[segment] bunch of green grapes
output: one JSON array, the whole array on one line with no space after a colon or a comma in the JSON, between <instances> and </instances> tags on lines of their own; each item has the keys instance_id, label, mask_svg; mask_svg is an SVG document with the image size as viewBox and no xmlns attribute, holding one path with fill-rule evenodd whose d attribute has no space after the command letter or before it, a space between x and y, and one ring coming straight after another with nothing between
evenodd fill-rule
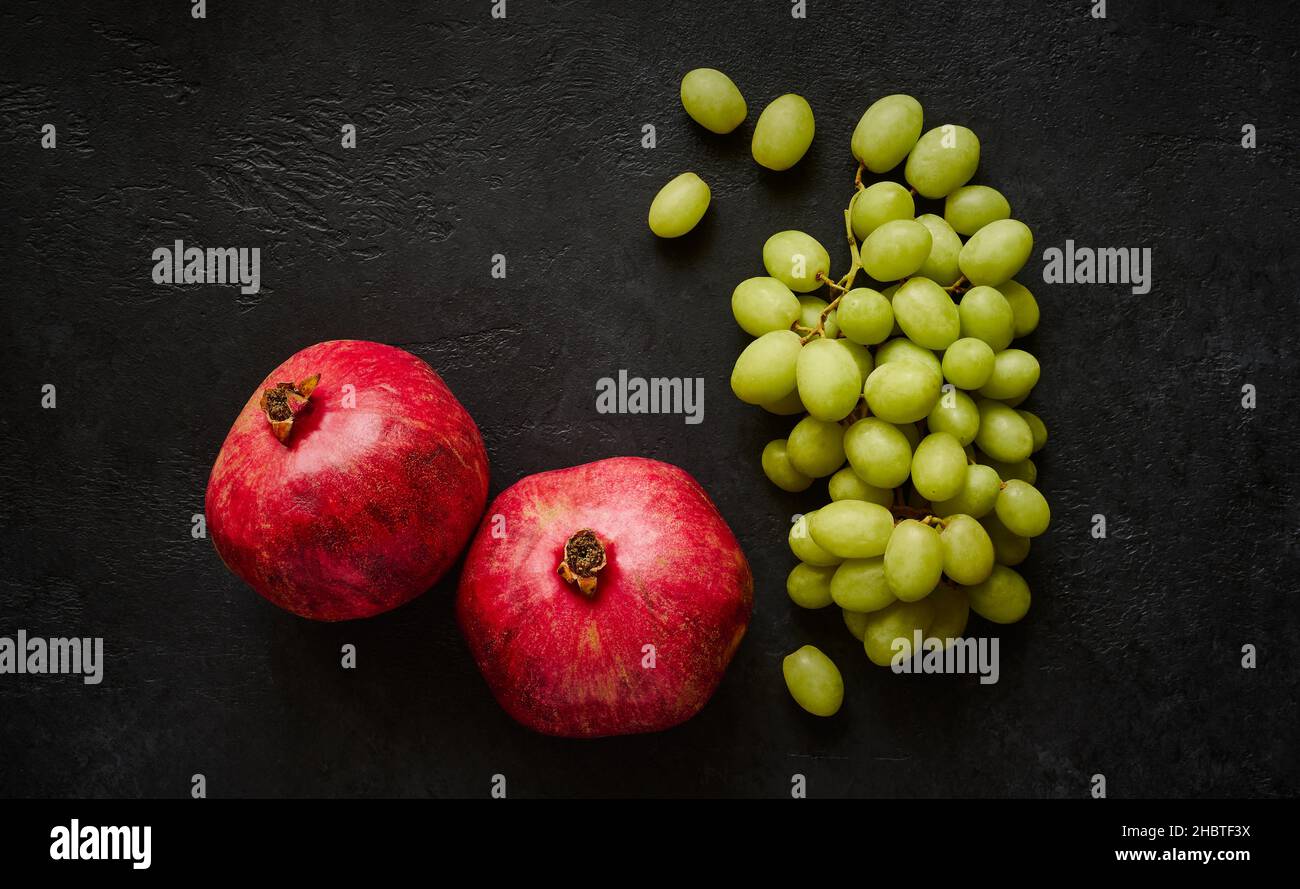
<instances>
[{"instance_id":1,"label":"bunch of green grapes","mask_svg":"<svg viewBox=\"0 0 1300 889\"><path fill-rule=\"evenodd\" d=\"M999 624L1018 622L1028 611L1031 593L1015 567L1027 557L1031 539L1047 531L1050 507L1037 488L1033 455L1045 445L1048 431L1039 417L1021 407L1040 378L1036 357L1012 344L1036 328L1040 313L1031 291L1013 279L1032 253L1033 236L998 190L968 183L979 165L979 139L966 127L947 125L922 133L922 107L913 97L893 94L871 105L854 131L851 148L858 162L856 190L844 214L850 265L834 277L828 250L803 231L778 231L762 247L766 275L747 279L735 288L731 305L737 323L755 339L740 353L730 381L737 398L780 415L798 417L787 437L767 443L760 458L764 474L783 491L800 492L827 477L830 502L794 521L788 543L798 562L786 581L790 598L802 608L840 607L846 625L875 665L891 665L899 638L910 647L915 631L942 642L963 636L970 611ZM786 659L786 679L797 701L811 712L826 715L837 711L843 684L830 660L808 646ZM887 179L865 185L863 173L885 174L902 164L904 184ZM917 213L917 197L943 201L941 212Z\"/></svg>"}]
</instances>

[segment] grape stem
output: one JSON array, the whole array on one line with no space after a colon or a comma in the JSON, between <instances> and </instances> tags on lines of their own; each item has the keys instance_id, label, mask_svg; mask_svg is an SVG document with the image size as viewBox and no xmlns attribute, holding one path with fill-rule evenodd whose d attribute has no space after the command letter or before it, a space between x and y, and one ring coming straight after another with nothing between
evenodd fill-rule
<instances>
[{"instance_id":1,"label":"grape stem","mask_svg":"<svg viewBox=\"0 0 1300 889\"><path fill-rule=\"evenodd\" d=\"M943 289L950 294L957 293L962 293L966 290L965 285L969 283L968 279L963 274L951 285Z\"/></svg>"},{"instance_id":2,"label":"grape stem","mask_svg":"<svg viewBox=\"0 0 1300 889\"><path fill-rule=\"evenodd\" d=\"M862 191L865 187L862 179L865 168L865 165L860 161L857 168L854 179L855 188Z\"/></svg>"}]
</instances>

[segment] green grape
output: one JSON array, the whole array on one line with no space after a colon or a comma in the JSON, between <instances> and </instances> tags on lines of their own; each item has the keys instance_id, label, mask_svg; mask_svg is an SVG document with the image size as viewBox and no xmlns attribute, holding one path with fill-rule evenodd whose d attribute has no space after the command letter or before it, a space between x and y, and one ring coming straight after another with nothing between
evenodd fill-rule
<instances>
[{"instance_id":1,"label":"green grape","mask_svg":"<svg viewBox=\"0 0 1300 889\"><path fill-rule=\"evenodd\" d=\"M853 131L851 142L852 154L873 173L887 172L899 164L913 148L921 132L923 117L922 107L912 96L896 94L880 98L866 110Z\"/></svg>"},{"instance_id":2,"label":"green grape","mask_svg":"<svg viewBox=\"0 0 1300 889\"><path fill-rule=\"evenodd\" d=\"M982 396L999 400L1021 398L1027 395L1038 382L1040 374L1040 364L1031 353L1018 349L1007 349L996 354L992 373L979 391Z\"/></svg>"},{"instance_id":3,"label":"green grape","mask_svg":"<svg viewBox=\"0 0 1300 889\"><path fill-rule=\"evenodd\" d=\"M796 493L806 490L812 483L812 478L797 471L790 463L787 452L787 443L784 438L769 442L764 448L761 458L762 469L769 480L779 488L788 492Z\"/></svg>"},{"instance_id":4,"label":"green grape","mask_svg":"<svg viewBox=\"0 0 1300 889\"><path fill-rule=\"evenodd\" d=\"M992 571L995 559L993 543L984 527L974 518L965 514L957 514L948 518L940 535L943 551L943 573L957 583L968 586L979 583L987 579Z\"/></svg>"},{"instance_id":5,"label":"green grape","mask_svg":"<svg viewBox=\"0 0 1300 889\"><path fill-rule=\"evenodd\" d=\"M813 418L828 421L837 421L848 415L858 403L862 384L862 377L854 357L835 340L817 338L806 344L800 351L797 361L797 386L800 397Z\"/></svg>"},{"instance_id":6,"label":"green grape","mask_svg":"<svg viewBox=\"0 0 1300 889\"><path fill-rule=\"evenodd\" d=\"M1033 438L1028 424L1012 409L996 401L982 400L976 402L980 413L980 427L974 443L986 454L996 460L1008 463L1015 463L1028 457L1032 451Z\"/></svg>"},{"instance_id":7,"label":"green grape","mask_svg":"<svg viewBox=\"0 0 1300 889\"><path fill-rule=\"evenodd\" d=\"M1030 229L1020 221L1012 219L1001 219L988 224L973 234L964 246L959 257L959 263L962 273L975 285L997 286L1006 282L1024 266L1032 251L1033 239Z\"/></svg>"},{"instance_id":8,"label":"green grape","mask_svg":"<svg viewBox=\"0 0 1300 889\"><path fill-rule=\"evenodd\" d=\"M898 523L889 539L883 558L884 576L889 588L898 599L907 602L917 601L927 596L938 585L943 569L943 550L939 535L934 528L915 520L908 519Z\"/></svg>"},{"instance_id":9,"label":"green grape","mask_svg":"<svg viewBox=\"0 0 1300 889\"><path fill-rule=\"evenodd\" d=\"M919 445L924 435L917 423L906 423L898 425L898 427L908 441L911 451L914 452Z\"/></svg>"},{"instance_id":10,"label":"green grape","mask_svg":"<svg viewBox=\"0 0 1300 889\"><path fill-rule=\"evenodd\" d=\"M950 499L960 493L963 488L967 467L966 455L959 440L947 432L933 432L925 437L915 451L911 466L911 477L916 491L929 501Z\"/></svg>"},{"instance_id":11,"label":"green grape","mask_svg":"<svg viewBox=\"0 0 1300 889\"><path fill-rule=\"evenodd\" d=\"M834 662L817 648L811 645L805 645L783 659L782 670L787 687L797 704L806 711L816 716L829 717L838 712L843 703L844 687L842 677Z\"/></svg>"},{"instance_id":12,"label":"green grape","mask_svg":"<svg viewBox=\"0 0 1300 889\"><path fill-rule=\"evenodd\" d=\"M995 288L978 286L972 288L964 294L958 307L961 327L960 334L963 338L977 338L988 344L995 353L1008 347L1014 337L1014 315L1011 307L1001 292Z\"/></svg>"},{"instance_id":13,"label":"green grape","mask_svg":"<svg viewBox=\"0 0 1300 889\"><path fill-rule=\"evenodd\" d=\"M1021 537L1032 538L1040 535L1046 531L1050 523L1050 510L1045 498L1033 485L1017 479L1013 479L1005 483L997 499L995 509L998 518L1009 531Z\"/></svg>"},{"instance_id":14,"label":"green grape","mask_svg":"<svg viewBox=\"0 0 1300 889\"><path fill-rule=\"evenodd\" d=\"M863 640L868 616L864 613L850 611L845 609L841 609L842 614L845 625L853 637L860 642Z\"/></svg>"},{"instance_id":15,"label":"green grape","mask_svg":"<svg viewBox=\"0 0 1300 889\"><path fill-rule=\"evenodd\" d=\"M1003 283L997 287L1007 301L1012 311L1014 320L1014 336L1018 338L1028 335L1039 325L1039 308L1031 292L1018 282L1011 280Z\"/></svg>"},{"instance_id":16,"label":"green grape","mask_svg":"<svg viewBox=\"0 0 1300 889\"><path fill-rule=\"evenodd\" d=\"M831 341L838 344L849 353L854 362L859 374L859 378L855 396L860 396L866 379L874 368L874 362L870 350L865 346L854 342L846 338L842 337Z\"/></svg>"},{"instance_id":17,"label":"green grape","mask_svg":"<svg viewBox=\"0 0 1300 889\"><path fill-rule=\"evenodd\" d=\"M1032 389L1031 391L1014 398L996 399L1010 407L1016 408L1027 399L1032 392Z\"/></svg>"},{"instance_id":18,"label":"green grape","mask_svg":"<svg viewBox=\"0 0 1300 889\"><path fill-rule=\"evenodd\" d=\"M836 566L826 566L810 565L802 562L797 564L787 577L786 590L791 600L797 605L806 609L820 609L828 606L832 603L830 583L837 570Z\"/></svg>"},{"instance_id":19,"label":"green grape","mask_svg":"<svg viewBox=\"0 0 1300 889\"><path fill-rule=\"evenodd\" d=\"M944 197L969 181L978 167L980 150L979 138L968 128L952 125L946 125L930 130L920 137L908 158L905 168L905 179L924 197L934 199Z\"/></svg>"},{"instance_id":20,"label":"green grape","mask_svg":"<svg viewBox=\"0 0 1300 889\"><path fill-rule=\"evenodd\" d=\"M876 611L893 603L897 598L888 586L885 577L882 557L846 560L837 568L830 582L830 594L834 602L844 610L863 613Z\"/></svg>"},{"instance_id":21,"label":"green grape","mask_svg":"<svg viewBox=\"0 0 1300 889\"><path fill-rule=\"evenodd\" d=\"M998 461L981 454L980 463L993 469L1002 481L1020 480L1032 484L1036 481L1036 467L1029 458L1013 463Z\"/></svg>"},{"instance_id":22,"label":"green grape","mask_svg":"<svg viewBox=\"0 0 1300 889\"><path fill-rule=\"evenodd\" d=\"M731 133L747 116L747 106L741 93L732 80L722 72L712 68L699 68L688 72L682 79L680 93L683 107L693 120L710 131L719 134Z\"/></svg>"},{"instance_id":23,"label":"green grape","mask_svg":"<svg viewBox=\"0 0 1300 889\"><path fill-rule=\"evenodd\" d=\"M930 231L932 242L930 253L918 271L919 276L928 278L945 287L952 285L960 277L959 256L963 245L961 239L952 228L942 217L932 214L923 214L916 219Z\"/></svg>"},{"instance_id":24,"label":"green grape","mask_svg":"<svg viewBox=\"0 0 1300 889\"><path fill-rule=\"evenodd\" d=\"M889 300L880 293L870 288L854 288L843 294L836 311L839 326L845 337L858 344L873 345L883 342L889 335L894 323L893 311Z\"/></svg>"},{"instance_id":25,"label":"green grape","mask_svg":"<svg viewBox=\"0 0 1300 889\"><path fill-rule=\"evenodd\" d=\"M942 381L940 375L921 364L909 361L897 361L878 366L869 376L864 388L864 394L871 412L881 419L893 423L911 423L926 417L933 408L939 397Z\"/></svg>"},{"instance_id":26,"label":"green grape","mask_svg":"<svg viewBox=\"0 0 1300 889\"><path fill-rule=\"evenodd\" d=\"M887 507L893 503L893 493L891 489L870 485L857 474L849 465L839 470L830 477L828 484L829 495L832 501L841 500L859 500L875 503ZM848 436L846 432L846 452L848 445Z\"/></svg>"},{"instance_id":27,"label":"green grape","mask_svg":"<svg viewBox=\"0 0 1300 889\"><path fill-rule=\"evenodd\" d=\"M1010 624L1021 620L1028 611L1030 604L1030 591L1024 579L1012 569L999 564L994 566L992 573L985 581L966 589L971 609L985 619L997 624Z\"/></svg>"},{"instance_id":28,"label":"green grape","mask_svg":"<svg viewBox=\"0 0 1300 889\"><path fill-rule=\"evenodd\" d=\"M876 350L875 359L877 367L895 361L910 361L918 363L930 369L937 376L942 376L940 359L931 350L918 345L905 337L901 335L884 343Z\"/></svg>"},{"instance_id":29,"label":"green grape","mask_svg":"<svg viewBox=\"0 0 1300 889\"><path fill-rule=\"evenodd\" d=\"M874 417L867 417L852 424L845 433L843 443L845 452L851 468L864 482L877 488L892 489L902 484L909 475L913 450L904 433L896 426Z\"/></svg>"},{"instance_id":30,"label":"green grape","mask_svg":"<svg viewBox=\"0 0 1300 889\"><path fill-rule=\"evenodd\" d=\"M829 254L818 241L805 233L793 230L786 230L775 234L768 238L763 247L763 261L768 274L798 293L810 292L821 287L822 282L817 275L825 276L829 274L830 264Z\"/></svg>"},{"instance_id":31,"label":"green grape","mask_svg":"<svg viewBox=\"0 0 1300 889\"><path fill-rule=\"evenodd\" d=\"M933 432L946 432L955 437L963 448L974 441L979 427L979 413L973 398L948 384L944 388L938 401L927 418L927 426Z\"/></svg>"},{"instance_id":32,"label":"green grape","mask_svg":"<svg viewBox=\"0 0 1300 889\"><path fill-rule=\"evenodd\" d=\"M995 353L987 343L975 337L963 337L952 343L946 350L942 360L942 369L945 379L961 389L976 390L984 385L992 374L995 366Z\"/></svg>"},{"instance_id":33,"label":"green grape","mask_svg":"<svg viewBox=\"0 0 1300 889\"><path fill-rule=\"evenodd\" d=\"M954 497L948 500L931 502L931 510L936 516L947 517L962 514L980 519L993 511L1000 489L1001 481L996 473L991 467L981 464L968 465L962 490Z\"/></svg>"},{"instance_id":34,"label":"green grape","mask_svg":"<svg viewBox=\"0 0 1300 889\"><path fill-rule=\"evenodd\" d=\"M836 422L827 422L808 416L799 421L791 431L787 440L787 452L792 465L801 473L817 478L830 475L845 463L845 453L843 443L844 429Z\"/></svg>"},{"instance_id":35,"label":"green grape","mask_svg":"<svg viewBox=\"0 0 1300 889\"><path fill-rule=\"evenodd\" d=\"M909 190L900 184L890 181L880 181L856 193L850 203L850 216L853 232L860 242L884 223L895 220L912 220L915 212L914 200Z\"/></svg>"},{"instance_id":36,"label":"green grape","mask_svg":"<svg viewBox=\"0 0 1300 889\"><path fill-rule=\"evenodd\" d=\"M810 329L815 329L820 319L821 314L830 303L818 297L807 295L802 295L798 297L800 305L800 316L797 323L801 326ZM833 339L839 335L838 317L838 308L828 313L823 325L823 329L826 338Z\"/></svg>"},{"instance_id":37,"label":"green grape","mask_svg":"<svg viewBox=\"0 0 1300 889\"><path fill-rule=\"evenodd\" d=\"M806 413L806 409L799 398L797 387L786 396L773 402L762 403L761 407L768 412L782 416L788 416Z\"/></svg>"},{"instance_id":38,"label":"green grape","mask_svg":"<svg viewBox=\"0 0 1300 889\"><path fill-rule=\"evenodd\" d=\"M653 200L649 210L648 219L649 226L653 233L662 238L674 238L682 236L694 228L703 216L709 206L711 195L708 185L693 172L686 172L677 176L662 187Z\"/></svg>"},{"instance_id":39,"label":"green grape","mask_svg":"<svg viewBox=\"0 0 1300 889\"><path fill-rule=\"evenodd\" d=\"M923 638L928 634L935 620L936 612L934 602L928 597L916 602L898 601L878 611L870 613L864 629L864 646L867 656L874 664L884 667L890 666L895 656L895 642L901 640L903 644L899 653L904 661L912 658L914 632L920 630Z\"/></svg>"},{"instance_id":40,"label":"green grape","mask_svg":"<svg viewBox=\"0 0 1300 889\"><path fill-rule=\"evenodd\" d=\"M1016 535L1005 527L995 514L990 514L979 519L989 536L994 546L996 562L1001 565L1014 566L1024 561L1028 554L1031 546L1029 539Z\"/></svg>"},{"instance_id":41,"label":"green grape","mask_svg":"<svg viewBox=\"0 0 1300 889\"><path fill-rule=\"evenodd\" d=\"M892 515L888 509L877 504L853 500L833 501L817 510L809 520L809 531L817 544L831 554L846 559L862 559L882 555L894 529Z\"/></svg>"},{"instance_id":42,"label":"green grape","mask_svg":"<svg viewBox=\"0 0 1300 889\"><path fill-rule=\"evenodd\" d=\"M926 639L933 638L938 639L946 649L948 641L960 639L964 634L967 626L970 610L968 597L965 591L948 584L941 583L927 599L934 606L934 617L925 635Z\"/></svg>"},{"instance_id":43,"label":"green grape","mask_svg":"<svg viewBox=\"0 0 1300 889\"><path fill-rule=\"evenodd\" d=\"M1047 441L1048 435L1047 429L1043 421L1035 414L1031 412L1023 410L1018 410L1015 412L1023 418L1030 427L1033 438L1033 452L1036 453L1044 447Z\"/></svg>"},{"instance_id":44,"label":"green grape","mask_svg":"<svg viewBox=\"0 0 1300 889\"><path fill-rule=\"evenodd\" d=\"M743 281L734 289L731 300L732 312L740 327L747 333L756 337L772 331L787 330L800 317L800 303L790 289L773 277L753 277Z\"/></svg>"},{"instance_id":45,"label":"green grape","mask_svg":"<svg viewBox=\"0 0 1300 889\"><path fill-rule=\"evenodd\" d=\"M826 551L816 544L809 532L809 519L815 512L799 516L792 524L788 537L788 544L795 557L801 561L815 566L830 566L837 565L843 560Z\"/></svg>"},{"instance_id":46,"label":"green grape","mask_svg":"<svg viewBox=\"0 0 1300 889\"><path fill-rule=\"evenodd\" d=\"M904 283L895 294L892 303L895 319L908 338L921 347L933 350L947 349L960 336L960 319L958 307L946 291L936 283L926 278L914 277Z\"/></svg>"},{"instance_id":47,"label":"green grape","mask_svg":"<svg viewBox=\"0 0 1300 889\"><path fill-rule=\"evenodd\" d=\"M860 248L861 261L864 269L870 277L883 282L895 281L914 274L921 266L929 255L931 247L931 236L928 228L912 219L896 219L882 224L870 233L863 242Z\"/></svg>"},{"instance_id":48,"label":"green grape","mask_svg":"<svg viewBox=\"0 0 1300 889\"><path fill-rule=\"evenodd\" d=\"M1007 200L998 190L982 185L966 185L950 193L945 200L944 218L959 235L971 236L991 222L1009 218L1011 211Z\"/></svg>"},{"instance_id":49,"label":"green grape","mask_svg":"<svg viewBox=\"0 0 1300 889\"><path fill-rule=\"evenodd\" d=\"M795 389L797 359L802 347L799 335L789 330L768 332L750 343L739 356L732 372L731 383L733 391L740 400L750 404L777 403Z\"/></svg>"},{"instance_id":50,"label":"green grape","mask_svg":"<svg viewBox=\"0 0 1300 889\"><path fill-rule=\"evenodd\" d=\"M761 113L755 125L751 148L754 159L761 165L771 170L782 171L790 168L802 158L812 143L815 130L814 116L810 105L803 97L793 94L786 94L772 101Z\"/></svg>"}]
</instances>

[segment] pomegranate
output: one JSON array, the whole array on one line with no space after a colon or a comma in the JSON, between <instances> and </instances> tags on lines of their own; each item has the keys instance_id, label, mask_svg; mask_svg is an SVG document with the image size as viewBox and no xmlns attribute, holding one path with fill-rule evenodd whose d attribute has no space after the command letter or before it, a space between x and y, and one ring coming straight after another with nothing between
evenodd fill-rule
<instances>
[{"instance_id":1,"label":"pomegranate","mask_svg":"<svg viewBox=\"0 0 1300 889\"><path fill-rule=\"evenodd\" d=\"M502 493L493 503L467 555L457 599L458 618L475 660L500 704L515 719L538 732L567 737L593 737L663 730L689 719L710 699L746 630L752 607L754 581L738 542L700 485L685 470L654 460L624 456L526 477Z\"/></svg>"},{"instance_id":2,"label":"pomegranate","mask_svg":"<svg viewBox=\"0 0 1300 889\"><path fill-rule=\"evenodd\" d=\"M269 375L238 415L214 463L206 493L206 518L216 549L229 568L268 600L291 612L315 620L334 621L373 616L411 600L432 586L458 558L486 503L488 476L486 451L476 425L436 372L418 358L398 348L366 341L330 341L299 351Z\"/></svg>"}]
</instances>

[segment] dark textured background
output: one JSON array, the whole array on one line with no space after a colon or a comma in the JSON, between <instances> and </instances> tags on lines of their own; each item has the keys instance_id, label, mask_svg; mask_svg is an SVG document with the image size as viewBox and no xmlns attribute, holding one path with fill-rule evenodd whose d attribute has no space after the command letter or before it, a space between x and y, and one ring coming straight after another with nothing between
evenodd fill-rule
<instances>
[{"instance_id":1,"label":"dark textured background","mask_svg":"<svg viewBox=\"0 0 1300 889\"><path fill-rule=\"evenodd\" d=\"M209 1L207 21L191 21L186 4L7 2L0 12L0 157L5 399L0 427L0 634L104 635L107 678L96 688L69 677L0 677L0 795L183 796L201 771L212 795L486 795L492 773L505 773L512 795L784 795L799 771L814 795L1086 796L1091 774L1105 773L1111 796L1297 794L1296 413L1298 12L1285 3L1113 3L1104 22L1079 3L809 3L807 21L792 20L785 0L679 4L510 1L506 21L491 20L488 2L277 4ZM727 297L737 280L760 272L762 239L779 228L805 228L841 254L840 212L851 191L849 133L868 102L895 90L917 95L931 124L969 124L984 142L979 181L1001 187L1039 242L1026 273L1044 312L1030 343L1045 371L1032 402L1053 433L1038 467L1055 519L1024 569L1037 598L1027 620L1002 632L1002 680L897 677L869 666L833 611L800 614L784 596L788 518L822 496L783 496L761 478L758 451L789 424L734 401L726 378L745 337L731 321ZM211 463L235 413L266 372L303 345L344 336L396 343L432 363L478 419L490 451L494 493L525 474L616 454L645 454L683 465L705 484L747 548L757 579L755 620L718 694L697 719L666 734L582 743L542 738L515 726L494 704L453 624L454 576L406 608L366 622L321 626L275 610L226 572L209 541L190 539ZM152 284L150 251L177 238L196 245L263 247L263 293ZM706 420L595 414L595 379L617 371L707 379ZM1041 249L1072 238L1083 245L1152 247L1155 289L1041 284ZM805 94L818 116L815 146L792 172L768 174L748 159L748 138L759 109L787 90ZM840 662L849 689L841 715L820 721L797 710L780 679L780 656L812 640ZM702 64L729 71L747 97L751 116L736 134L718 138L692 125L677 101L680 74ZM702 173L715 197L701 229L680 242L656 242L644 214L658 186L684 168ZM338 669L340 644L359 645L360 669ZM59 149L38 148L43 122L58 125ZM1245 642L1260 647L1259 670L1238 667ZM58 410L39 409L42 384L58 386ZM1089 537L1092 514L1108 516L1110 539ZM488 276L494 252L508 255L508 279ZM345 122L359 127L357 150L338 146ZM1256 151L1238 145L1245 122L1260 129ZM658 126L657 149L639 147L642 123ZM1258 386L1258 409L1241 409L1242 384Z\"/></svg>"}]
</instances>

